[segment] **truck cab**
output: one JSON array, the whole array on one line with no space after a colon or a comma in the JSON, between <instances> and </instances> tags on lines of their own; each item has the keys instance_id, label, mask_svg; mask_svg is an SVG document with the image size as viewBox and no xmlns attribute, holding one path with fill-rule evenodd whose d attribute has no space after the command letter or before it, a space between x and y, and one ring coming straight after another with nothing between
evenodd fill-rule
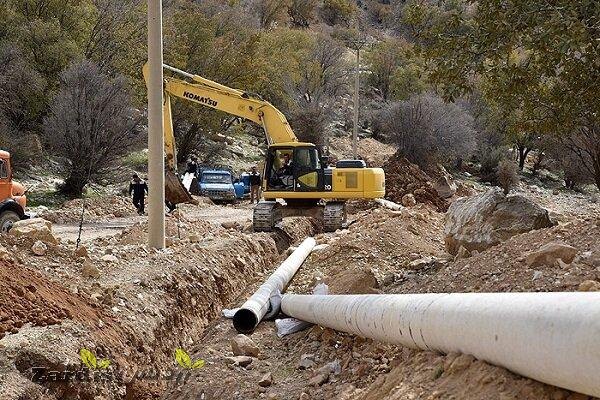
<instances>
[{"instance_id":1,"label":"truck cab","mask_svg":"<svg viewBox=\"0 0 600 400\"><path fill-rule=\"evenodd\" d=\"M200 172L199 181L200 191L201 195L209 198L214 201L235 202L236 199L243 197L243 184L235 182L232 172L227 169L204 169Z\"/></svg>"},{"instance_id":2,"label":"truck cab","mask_svg":"<svg viewBox=\"0 0 600 400\"><path fill-rule=\"evenodd\" d=\"M7 232L12 226L16 222L27 217L25 213L26 203L25 189L22 185L12 180L12 168L10 160L10 155L7 151L0 150L0 232Z\"/></svg>"}]
</instances>

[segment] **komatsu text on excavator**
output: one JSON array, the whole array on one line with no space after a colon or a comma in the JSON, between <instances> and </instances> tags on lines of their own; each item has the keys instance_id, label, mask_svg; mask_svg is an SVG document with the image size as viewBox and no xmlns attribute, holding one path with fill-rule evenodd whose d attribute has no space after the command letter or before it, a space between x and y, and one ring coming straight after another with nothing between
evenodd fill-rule
<instances>
[{"instance_id":1,"label":"komatsu text on excavator","mask_svg":"<svg viewBox=\"0 0 600 400\"><path fill-rule=\"evenodd\" d=\"M264 200L257 204L253 213L254 231L271 231L284 217L301 215L314 217L322 220L324 231L332 231L342 228L346 220L345 201L349 199L372 199L384 197L385 191L384 171L380 168L367 168L363 160L350 160L340 161L333 167L329 167L327 160L316 145L299 141L286 118L278 109L268 102L240 90L230 88L197 75L191 74L164 64L164 68L178 76L164 78L164 115L165 147L168 164L176 163L171 108L171 97L178 97L255 122L263 127L268 145L263 175L263 192Z\"/></svg>"}]
</instances>

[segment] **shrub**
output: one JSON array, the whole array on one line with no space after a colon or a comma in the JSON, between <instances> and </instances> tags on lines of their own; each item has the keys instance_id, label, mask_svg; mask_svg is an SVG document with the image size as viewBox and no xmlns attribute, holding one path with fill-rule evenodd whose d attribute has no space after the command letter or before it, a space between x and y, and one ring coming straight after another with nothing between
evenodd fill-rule
<instances>
[{"instance_id":1,"label":"shrub","mask_svg":"<svg viewBox=\"0 0 600 400\"><path fill-rule=\"evenodd\" d=\"M453 163L459 159L465 159L474 150L476 132L473 127L473 118L460 107L452 103L446 103L439 97L429 92L421 95L417 95L408 100L394 103L378 115L374 124L375 133L398 145L399 151L412 162L427 170L436 163Z\"/></svg>"},{"instance_id":2,"label":"shrub","mask_svg":"<svg viewBox=\"0 0 600 400\"><path fill-rule=\"evenodd\" d=\"M350 0L324 0L322 8L322 16L325 22L330 25L334 25L342 23L348 25L356 13L356 4Z\"/></svg>"},{"instance_id":3,"label":"shrub","mask_svg":"<svg viewBox=\"0 0 600 400\"><path fill-rule=\"evenodd\" d=\"M491 183L495 185L498 183L497 178L497 170L500 162L506 158L505 149L498 147L494 148L488 148L487 150L480 153L480 158L481 166L479 172L480 177L482 181Z\"/></svg>"}]
</instances>

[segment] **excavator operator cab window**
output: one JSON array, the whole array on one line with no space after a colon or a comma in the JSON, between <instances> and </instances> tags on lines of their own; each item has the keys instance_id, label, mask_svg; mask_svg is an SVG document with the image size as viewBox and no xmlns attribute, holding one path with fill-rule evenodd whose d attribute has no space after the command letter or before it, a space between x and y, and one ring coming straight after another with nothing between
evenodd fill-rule
<instances>
[{"instance_id":1,"label":"excavator operator cab window","mask_svg":"<svg viewBox=\"0 0 600 400\"><path fill-rule=\"evenodd\" d=\"M294 176L293 171L294 167L293 162L293 149L275 149L270 152L268 162L268 181L269 189L274 190L278 190L289 191L294 189Z\"/></svg>"},{"instance_id":2,"label":"excavator operator cab window","mask_svg":"<svg viewBox=\"0 0 600 400\"><path fill-rule=\"evenodd\" d=\"M316 147L296 147L292 148L282 148L270 149L267 164L268 190L293 191L313 191L322 190L324 173L319 152Z\"/></svg>"}]
</instances>

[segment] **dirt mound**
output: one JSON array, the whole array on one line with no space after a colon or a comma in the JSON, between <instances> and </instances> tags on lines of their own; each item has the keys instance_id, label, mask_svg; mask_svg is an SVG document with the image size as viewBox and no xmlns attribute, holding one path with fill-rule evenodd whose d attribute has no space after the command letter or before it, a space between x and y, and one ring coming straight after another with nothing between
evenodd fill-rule
<instances>
[{"instance_id":1,"label":"dirt mound","mask_svg":"<svg viewBox=\"0 0 600 400\"><path fill-rule=\"evenodd\" d=\"M416 165L411 163L405 158L396 153L393 157L388 160L383 166L386 176L386 198L397 203L401 203L404 195L412 194L417 202L431 205L441 212L445 212L448 207L447 201L441 198L433 186L431 178Z\"/></svg>"},{"instance_id":2,"label":"dirt mound","mask_svg":"<svg viewBox=\"0 0 600 400\"><path fill-rule=\"evenodd\" d=\"M369 166L374 167L381 167L389 157L391 157L396 151L396 147L383 143L371 138L366 138L358 141L358 157L366 161ZM335 138L330 141L330 153L333 158L338 159L348 159L352 158L352 143L351 139L347 137Z\"/></svg>"},{"instance_id":3,"label":"dirt mound","mask_svg":"<svg viewBox=\"0 0 600 400\"><path fill-rule=\"evenodd\" d=\"M377 290L378 286L378 283L376 278L372 271L356 270L345 270L347 271L342 271L336 274L329 279L329 294L368 294L381 293Z\"/></svg>"},{"instance_id":4,"label":"dirt mound","mask_svg":"<svg viewBox=\"0 0 600 400\"><path fill-rule=\"evenodd\" d=\"M530 232L515 236L499 245L488 249L469 258L458 260L436 270L425 271L410 277L391 291L398 293L457 292L478 292L573 291L578 290L580 284L587 280L600 280L600 222L589 218L568 223L564 225ZM577 255L571 263L557 261L551 265L529 266L526 257L547 244L556 242L572 246L577 249Z\"/></svg>"},{"instance_id":5,"label":"dirt mound","mask_svg":"<svg viewBox=\"0 0 600 400\"><path fill-rule=\"evenodd\" d=\"M374 208L360 213L356 222L336 236L321 235L316 237L319 243L328 243L329 247L313 254L294 279L288 291L293 292L310 293L315 277L323 278L328 285L332 285L333 292L341 292L345 285L344 293L372 293L373 283L369 283L369 275L374 275L379 283L395 280L398 272L407 268L412 261L431 255L442 257L444 253L443 236L443 215L434 211L423 205L418 205L413 208L397 212L382 208ZM341 280L345 281L340 285Z\"/></svg>"},{"instance_id":6,"label":"dirt mound","mask_svg":"<svg viewBox=\"0 0 600 400\"><path fill-rule=\"evenodd\" d=\"M34 326L45 326L55 324L66 318L71 318L74 313L81 313L82 301L68 292L61 286L49 280L42 275L23 266L0 261L0 339L7 333L15 333L24 325L28 323Z\"/></svg>"},{"instance_id":7,"label":"dirt mound","mask_svg":"<svg viewBox=\"0 0 600 400\"><path fill-rule=\"evenodd\" d=\"M71 223L75 223L80 221L83 203L85 202L84 221L88 222L93 221L105 221L117 217L127 217L136 215L136 210L129 198L120 196L107 196L107 197L84 199L76 199L65 202L58 210L45 210L40 212L39 216L54 223L64 224Z\"/></svg>"}]
</instances>

